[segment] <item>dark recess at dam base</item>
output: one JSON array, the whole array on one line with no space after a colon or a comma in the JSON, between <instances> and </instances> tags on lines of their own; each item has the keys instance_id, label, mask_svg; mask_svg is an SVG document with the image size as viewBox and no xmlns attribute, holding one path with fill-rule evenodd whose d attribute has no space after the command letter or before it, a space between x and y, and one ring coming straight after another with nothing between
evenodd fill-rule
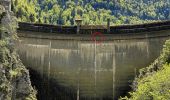
<instances>
[{"instance_id":1,"label":"dark recess at dam base","mask_svg":"<svg viewBox=\"0 0 170 100\"><path fill-rule=\"evenodd\" d=\"M117 100L120 96L124 96L131 88L130 87L134 78L138 73L139 69L146 67L154 61L159 55L163 47L163 45L167 39L170 39L170 21L163 22L159 22L147 24L138 25L110 26L110 32L108 33L106 26L80 26L80 34L76 35L76 26L60 26L41 24L19 23L18 35L20 40L17 46L21 59L26 67L30 69L32 84L37 88L38 92L38 99L41 100ZM105 40L98 44L91 40L91 37L94 32L100 32L105 35Z\"/></svg>"}]
</instances>

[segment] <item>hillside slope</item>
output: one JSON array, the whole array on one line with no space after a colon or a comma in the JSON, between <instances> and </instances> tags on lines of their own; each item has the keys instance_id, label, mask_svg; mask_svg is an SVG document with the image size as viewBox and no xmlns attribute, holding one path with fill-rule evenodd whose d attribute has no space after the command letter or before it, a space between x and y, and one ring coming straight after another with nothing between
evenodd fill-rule
<instances>
[{"instance_id":1,"label":"hillside slope","mask_svg":"<svg viewBox=\"0 0 170 100\"><path fill-rule=\"evenodd\" d=\"M17 26L16 19L13 15L11 11L11 13L5 11L4 7L0 5L0 17L1 15L0 22L1 22L0 25L0 100L36 100L36 92L31 85L31 83L28 70L24 66L19 58L19 56L16 51L14 47L15 41L17 37L16 34L16 28Z\"/></svg>"},{"instance_id":2,"label":"hillside slope","mask_svg":"<svg viewBox=\"0 0 170 100\"><path fill-rule=\"evenodd\" d=\"M160 57L153 63L148 67L140 70L140 75L135 79L133 87L134 88L134 92L130 92L130 98L126 97L120 99L127 100L170 100L170 40L169 40L167 41L166 41L165 45Z\"/></svg>"},{"instance_id":3,"label":"hillside slope","mask_svg":"<svg viewBox=\"0 0 170 100\"><path fill-rule=\"evenodd\" d=\"M68 25L72 25L76 24L74 22L75 18L80 17L83 19L83 24L89 25L90 24L99 24L106 25L107 21L107 17L111 19L111 25L130 24L142 23L146 23L151 21L166 20L170 20L170 4L169 0L13 0L13 9L19 21L28 22L44 23L53 24Z\"/></svg>"}]
</instances>

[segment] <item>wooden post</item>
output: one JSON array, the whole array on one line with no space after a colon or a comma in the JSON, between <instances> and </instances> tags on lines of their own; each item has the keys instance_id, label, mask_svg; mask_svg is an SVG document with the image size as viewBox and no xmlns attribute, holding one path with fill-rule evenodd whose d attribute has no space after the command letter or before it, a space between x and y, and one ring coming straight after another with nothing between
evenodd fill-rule
<instances>
[{"instance_id":1,"label":"wooden post","mask_svg":"<svg viewBox=\"0 0 170 100\"><path fill-rule=\"evenodd\" d=\"M107 21L107 33L110 33L110 18L108 18Z\"/></svg>"}]
</instances>

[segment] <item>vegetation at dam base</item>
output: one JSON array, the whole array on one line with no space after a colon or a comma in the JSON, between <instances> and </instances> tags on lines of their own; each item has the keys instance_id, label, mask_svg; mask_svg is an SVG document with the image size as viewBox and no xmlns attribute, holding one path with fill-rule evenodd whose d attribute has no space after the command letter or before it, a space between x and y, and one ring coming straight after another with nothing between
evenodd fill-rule
<instances>
[{"instance_id":1,"label":"vegetation at dam base","mask_svg":"<svg viewBox=\"0 0 170 100\"><path fill-rule=\"evenodd\" d=\"M153 63L148 67L140 70L140 74L135 80L133 86L134 92L129 92L130 98L126 97L120 99L125 100L170 100L170 40L167 40L165 44L162 52L159 58Z\"/></svg>"},{"instance_id":2,"label":"vegetation at dam base","mask_svg":"<svg viewBox=\"0 0 170 100\"><path fill-rule=\"evenodd\" d=\"M143 23L147 23L151 21L167 20L170 19L170 2L167 0L12 0L13 2L13 10L17 17L19 21L24 22L28 22L43 23L59 25L75 25L74 21L76 17L81 17L83 20L83 24L86 25L94 25L99 24L106 25L107 23L107 18L110 18L111 25L130 24Z\"/></svg>"},{"instance_id":3,"label":"vegetation at dam base","mask_svg":"<svg viewBox=\"0 0 170 100\"><path fill-rule=\"evenodd\" d=\"M31 85L31 83L28 70L25 67L22 63L18 55L14 46L15 43L17 38L16 32L17 24L16 18L13 16L12 12L6 12L4 7L0 5L0 17L1 15L0 22L1 20L0 27L0 100L36 100L36 92Z\"/></svg>"}]
</instances>

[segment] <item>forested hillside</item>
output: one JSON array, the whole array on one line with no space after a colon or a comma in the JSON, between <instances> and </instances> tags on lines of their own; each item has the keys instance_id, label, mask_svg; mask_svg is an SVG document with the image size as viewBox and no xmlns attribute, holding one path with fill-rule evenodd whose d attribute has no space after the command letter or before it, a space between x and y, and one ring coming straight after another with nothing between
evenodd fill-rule
<instances>
[{"instance_id":1,"label":"forested hillside","mask_svg":"<svg viewBox=\"0 0 170 100\"><path fill-rule=\"evenodd\" d=\"M119 99L122 100L170 100L170 65L170 40L167 40L165 44L162 52L159 58L154 61L149 67L141 69L140 72L139 76L137 77L136 78L133 85L134 91L129 93L130 94L130 98L127 97Z\"/></svg>"},{"instance_id":2,"label":"forested hillside","mask_svg":"<svg viewBox=\"0 0 170 100\"><path fill-rule=\"evenodd\" d=\"M106 24L108 18L112 19L111 20L111 25L130 24L143 23L153 21L163 20L167 20L170 19L170 1L168 0L13 0L13 10L15 13L19 21L28 22L45 23L58 25L74 25L74 22L75 18L80 17L83 19L83 24L89 25L90 24Z\"/></svg>"}]
</instances>

